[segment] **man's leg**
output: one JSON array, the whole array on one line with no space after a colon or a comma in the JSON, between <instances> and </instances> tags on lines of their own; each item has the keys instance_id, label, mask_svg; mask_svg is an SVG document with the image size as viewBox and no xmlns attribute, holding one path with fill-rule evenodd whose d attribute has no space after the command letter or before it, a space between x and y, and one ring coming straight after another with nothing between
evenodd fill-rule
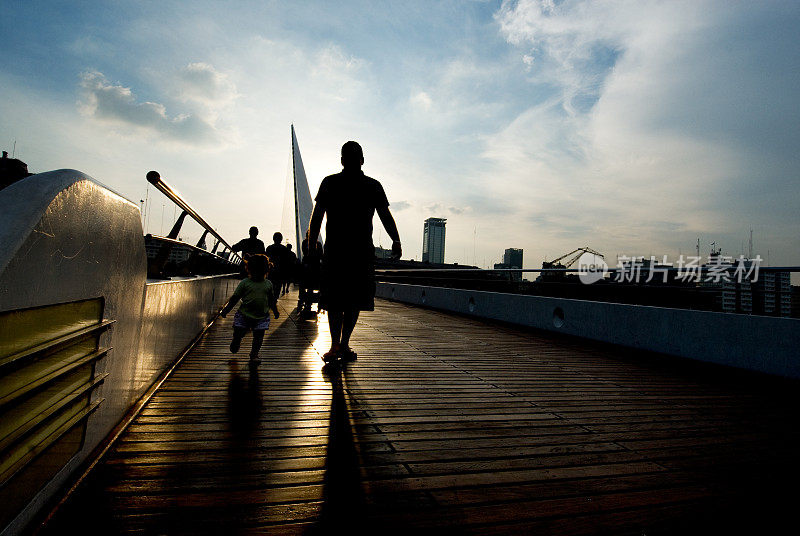
<instances>
[{"instance_id":1,"label":"man's leg","mask_svg":"<svg viewBox=\"0 0 800 536\"><path fill-rule=\"evenodd\" d=\"M281 295L281 289L280 285L281 283L280 279L276 277L276 274L270 272L269 281L272 283L274 292L276 297L280 297Z\"/></svg>"},{"instance_id":2,"label":"man's leg","mask_svg":"<svg viewBox=\"0 0 800 536\"><path fill-rule=\"evenodd\" d=\"M331 362L339 357L341 336L342 335L343 313L342 311L328 311L328 320L331 337L331 349L322 356L325 362Z\"/></svg>"},{"instance_id":3,"label":"man's leg","mask_svg":"<svg viewBox=\"0 0 800 536\"><path fill-rule=\"evenodd\" d=\"M349 341L359 316L359 310L351 310L343 312L343 323L341 335L341 346L344 348L349 348Z\"/></svg>"},{"instance_id":4,"label":"man's leg","mask_svg":"<svg viewBox=\"0 0 800 536\"><path fill-rule=\"evenodd\" d=\"M328 320L331 337L331 342L332 348L340 344L342 336L344 313L341 311L328 311Z\"/></svg>"}]
</instances>

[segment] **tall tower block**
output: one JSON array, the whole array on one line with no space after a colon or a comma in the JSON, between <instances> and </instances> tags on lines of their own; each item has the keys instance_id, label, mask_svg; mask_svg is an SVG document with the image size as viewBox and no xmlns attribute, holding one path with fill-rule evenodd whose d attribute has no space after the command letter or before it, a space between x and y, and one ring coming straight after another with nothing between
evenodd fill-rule
<instances>
[{"instance_id":1,"label":"tall tower block","mask_svg":"<svg viewBox=\"0 0 800 536\"><path fill-rule=\"evenodd\" d=\"M422 261L437 264L443 264L445 251L445 229L446 219L440 218L429 218L424 221Z\"/></svg>"}]
</instances>

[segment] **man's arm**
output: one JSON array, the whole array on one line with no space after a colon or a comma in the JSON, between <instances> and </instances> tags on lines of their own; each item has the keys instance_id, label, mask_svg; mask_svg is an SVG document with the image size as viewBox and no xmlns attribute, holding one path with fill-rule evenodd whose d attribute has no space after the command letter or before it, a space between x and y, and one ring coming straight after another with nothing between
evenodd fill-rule
<instances>
[{"instance_id":1,"label":"man's arm","mask_svg":"<svg viewBox=\"0 0 800 536\"><path fill-rule=\"evenodd\" d=\"M316 249L312 246L317 242L321 228L323 218L325 211L325 209L318 200L315 204L309 225L308 233L309 247L310 252Z\"/></svg>"},{"instance_id":2,"label":"man's arm","mask_svg":"<svg viewBox=\"0 0 800 536\"><path fill-rule=\"evenodd\" d=\"M402 251L399 234L393 217L387 205L376 209L380 219L387 233L393 241L392 248L392 254L394 258L398 259L402 256Z\"/></svg>"}]
</instances>

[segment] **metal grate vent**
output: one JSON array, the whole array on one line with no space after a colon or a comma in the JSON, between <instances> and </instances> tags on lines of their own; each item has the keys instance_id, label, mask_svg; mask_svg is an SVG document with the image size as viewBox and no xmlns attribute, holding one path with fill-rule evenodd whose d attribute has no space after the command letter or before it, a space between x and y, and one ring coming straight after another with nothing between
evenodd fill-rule
<instances>
[{"instance_id":1,"label":"metal grate vent","mask_svg":"<svg viewBox=\"0 0 800 536\"><path fill-rule=\"evenodd\" d=\"M104 298L91 299L20 310L0 312L0 502L3 506L0 516L0 527L6 525L35 495L83 446L88 417L104 400L92 400L92 390L105 379L106 374L96 374L95 365L110 349L99 347L99 337L114 321L103 320Z\"/></svg>"}]
</instances>

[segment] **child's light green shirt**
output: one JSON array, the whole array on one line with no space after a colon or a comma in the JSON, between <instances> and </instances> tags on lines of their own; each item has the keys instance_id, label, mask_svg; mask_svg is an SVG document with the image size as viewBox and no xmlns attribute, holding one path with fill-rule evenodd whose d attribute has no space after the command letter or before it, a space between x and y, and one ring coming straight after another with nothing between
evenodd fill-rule
<instances>
[{"instance_id":1,"label":"child's light green shirt","mask_svg":"<svg viewBox=\"0 0 800 536\"><path fill-rule=\"evenodd\" d=\"M276 300L272 283L267 279L257 282L253 281L248 277L239 283L233 295L232 299L241 298L241 304L239 311L244 315L252 319L259 319L263 318L269 314L270 304L274 304Z\"/></svg>"}]
</instances>

